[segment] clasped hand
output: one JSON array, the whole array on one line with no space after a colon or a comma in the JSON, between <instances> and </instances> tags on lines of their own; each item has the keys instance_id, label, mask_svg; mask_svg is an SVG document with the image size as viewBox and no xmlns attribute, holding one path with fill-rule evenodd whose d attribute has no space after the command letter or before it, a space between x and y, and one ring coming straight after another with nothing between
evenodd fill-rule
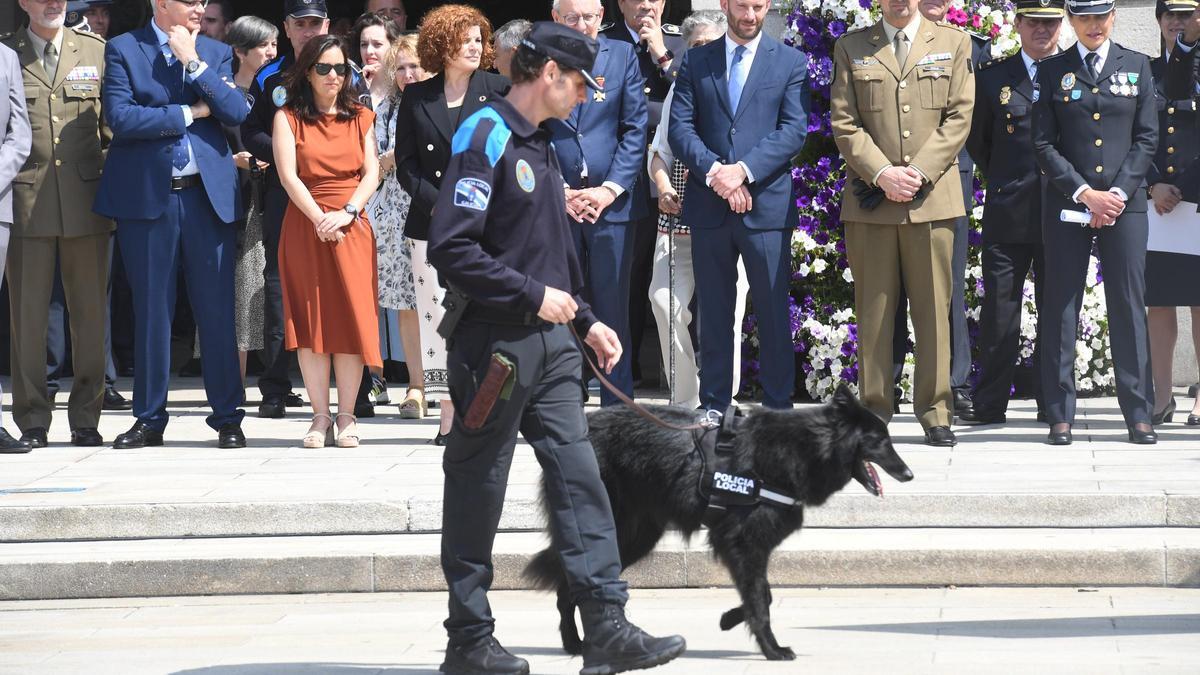
<instances>
[{"instance_id":1,"label":"clasped hand","mask_svg":"<svg viewBox=\"0 0 1200 675\"><path fill-rule=\"evenodd\" d=\"M924 183L922 175L914 168L910 166L891 166L884 170L879 176L876 183L884 192L886 197L892 201L902 203L911 201Z\"/></svg>"},{"instance_id":2,"label":"clasped hand","mask_svg":"<svg viewBox=\"0 0 1200 675\"><path fill-rule=\"evenodd\" d=\"M751 210L753 203L751 195L745 183L747 178L745 171L739 163L718 165L711 169L706 176L710 186L720 197L728 202L731 210L736 213L743 214Z\"/></svg>"},{"instance_id":3,"label":"clasped hand","mask_svg":"<svg viewBox=\"0 0 1200 675\"><path fill-rule=\"evenodd\" d=\"M316 234L321 241L330 242L340 242L346 235L341 229L353 223L354 217L344 210L327 211L314 223Z\"/></svg>"},{"instance_id":4,"label":"clasped hand","mask_svg":"<svg viewBox=\"0 0 1200 675\"><path fill-rule=\"evenodd\" d=\"M1089 226L1096 229L1112 225L1125 209L1125 202L1115 193L1087 188L1080 194L1079 201L1085 205L1091 213L1092 217Z\"/></svg>"},{"instance_id":5,"label":"clasped hand","mask_svg":"<svg viewBox=\"0 0 1200 675\"><path fill-rule=\"evenodd\" d=\"M566 210L569 216L577 222L583 222L596 223L604 210L610 206L616 199L615 193L607 187L602 186L577 190L569 188L565 189Z\"/></svg>"}]
</instances>

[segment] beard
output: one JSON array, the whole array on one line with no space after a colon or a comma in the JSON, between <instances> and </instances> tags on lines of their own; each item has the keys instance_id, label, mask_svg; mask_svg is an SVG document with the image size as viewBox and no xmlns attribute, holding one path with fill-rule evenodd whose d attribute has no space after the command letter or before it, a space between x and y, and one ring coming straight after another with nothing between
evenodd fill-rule
<instances>
[{"instance_id":1,"label":"beard","mask_svg":"<svg viewBox=\"0 0 1200 675\"><path fill-rule=\"evenodd\" d=\"M757 37L762 30L764 25L764 21L757 21L753 29L746 31L741 22L735 22L730 20L729 25L731 32L738 38L742 40L749 41Z\"/></svg>"}]
</instances>

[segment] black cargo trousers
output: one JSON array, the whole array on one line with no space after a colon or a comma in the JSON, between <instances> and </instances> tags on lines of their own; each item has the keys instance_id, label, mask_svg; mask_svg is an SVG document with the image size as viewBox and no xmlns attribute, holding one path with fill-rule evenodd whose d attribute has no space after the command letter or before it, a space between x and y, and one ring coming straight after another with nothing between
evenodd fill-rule
<instances>
[{"instance_id":1,"label":"black cargo trousers","mask_svg":"<svg viewBox=\"0 0 1200 675\"><path fill-rule=\"evenodd\" d=\"M495 623L486 595L493 581L492 549L503 505L518 430L528 442L544 472L552 545L560 555L573 600L579 603L595 600L623 605L628 597L626 584L620 580L621 565L611 507L587 433L580 388L581 353L568 327L540 322L484 323L467 318L460 322L448 343L448 379L456 414L443 459L444 485L441 561L449 592L449 617L445 623L451 645L467 644L491 634ZM462 422L494 354L499 352L515 364L515 383L507 400L498 400L480 430L464 430Z\"/></svg>"}]
</instances>

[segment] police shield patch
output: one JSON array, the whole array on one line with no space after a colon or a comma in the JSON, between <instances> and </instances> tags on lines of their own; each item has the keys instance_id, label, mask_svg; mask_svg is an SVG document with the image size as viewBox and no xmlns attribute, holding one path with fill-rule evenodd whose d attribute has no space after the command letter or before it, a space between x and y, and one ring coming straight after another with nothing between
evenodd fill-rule
<instances>
[{"instance_id":1,"label":"police shield patch","mask_svg":"<svg viewBox=\"0 0 1200 675\"><path fill-rule=\"evenodd\" d=\"M454 205L481 211L486 211L490 197L491 187L487 182L474 178L467 177L459 180L455 186Z\"/></svg>"}]
</instances>

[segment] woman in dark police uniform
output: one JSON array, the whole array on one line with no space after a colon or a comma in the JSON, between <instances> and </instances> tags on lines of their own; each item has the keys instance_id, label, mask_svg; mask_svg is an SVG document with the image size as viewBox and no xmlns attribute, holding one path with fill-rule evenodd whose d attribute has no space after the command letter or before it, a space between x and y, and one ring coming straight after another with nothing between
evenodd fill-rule
<instances>
[{"instance_id":1,"label":"woman in dark police uniform","mask_svg":"<svg viewBox=\"0 0 1200 675\"><path fill-rule=\"evenodd\" d=\"M441 427L433 442L443 446L453 418L452 404L448 396L445 341L435 332L444 313L440 303L444 295L437 273L428 261L427 250L430 218L450 155L451 140L459 124L491 100L507 93L510 86L508 78L484 71L494 59L490 23L477 9L463 5L446 5L430 11L421 23L417 51L422 68L435 75L428 80L411 84L406 89L397 114L395 158L398 181L412 199L404 232L413 245L412 260L425 378L424 386L426 401L440 403Z\"/></svg>"},{"instance_id":2,"label":"woman in dark police uniform","mask_svg":"<svg viewBox=\"0 0 1200 675\"><path fill-rule=\"evenodd\" d=\"M1162 39L1161 57L1152 61L1152 72L1155 80L1160 136L1155 160L1147 179L1153 208L1160 214L1172 213L1177 208L1190 210L1187 216L1193 225L1200 226L1200 216L1191 205L1179 206L1180 201L1195 203L1200 200L1200 168L1195 163L1200 149L1196 107L1192 98L1175 99L1167 94L1165 83L1168 57L1197 4L1196 0L1158 0L1156 11ZM1173 354L1178 335L1177 307L1191 307L1192 340L1200 354L1200 256L1166 250L1147 250L1145 302L1148 307L1149 335L1154 376L1155 406L1152 420L1155 425L1172 422L1177 403L1172 395ZM1186 422L1190 426L1200 425L1200 398L1196 398ZM1150 240L1156 239L1152 228Z\"/></svg>"},{"instance_id":3,"label":"woman in dark police uniform","mask_svg":"<svg viewBox=\"0 0 1200 675\"><path fill-rule=\"evenodd\" d=\"M1074 361L1077 329L1093 242L1098 246L1103 273L1112 352L1116 370L1117 396L1131 443L1154 444L1157 439L1150 422L1153 398L1144 297L1144 274L1148 224L1146 182L1157 142L1157 118L1149 58L1110 41L1116 8L1111 0L1069 0L1066 5L1079 42L1040 65L1034 109L1033 140L1036 157L1049 182L1043 201L1043 244L1056 263L1048 268L1040 330L1044 352L1041 371L1050 445L1070 445L1076 405ZM1078 220L1090 214L1090 222L1081 225Z\"/></svg>"}]
</instances>

